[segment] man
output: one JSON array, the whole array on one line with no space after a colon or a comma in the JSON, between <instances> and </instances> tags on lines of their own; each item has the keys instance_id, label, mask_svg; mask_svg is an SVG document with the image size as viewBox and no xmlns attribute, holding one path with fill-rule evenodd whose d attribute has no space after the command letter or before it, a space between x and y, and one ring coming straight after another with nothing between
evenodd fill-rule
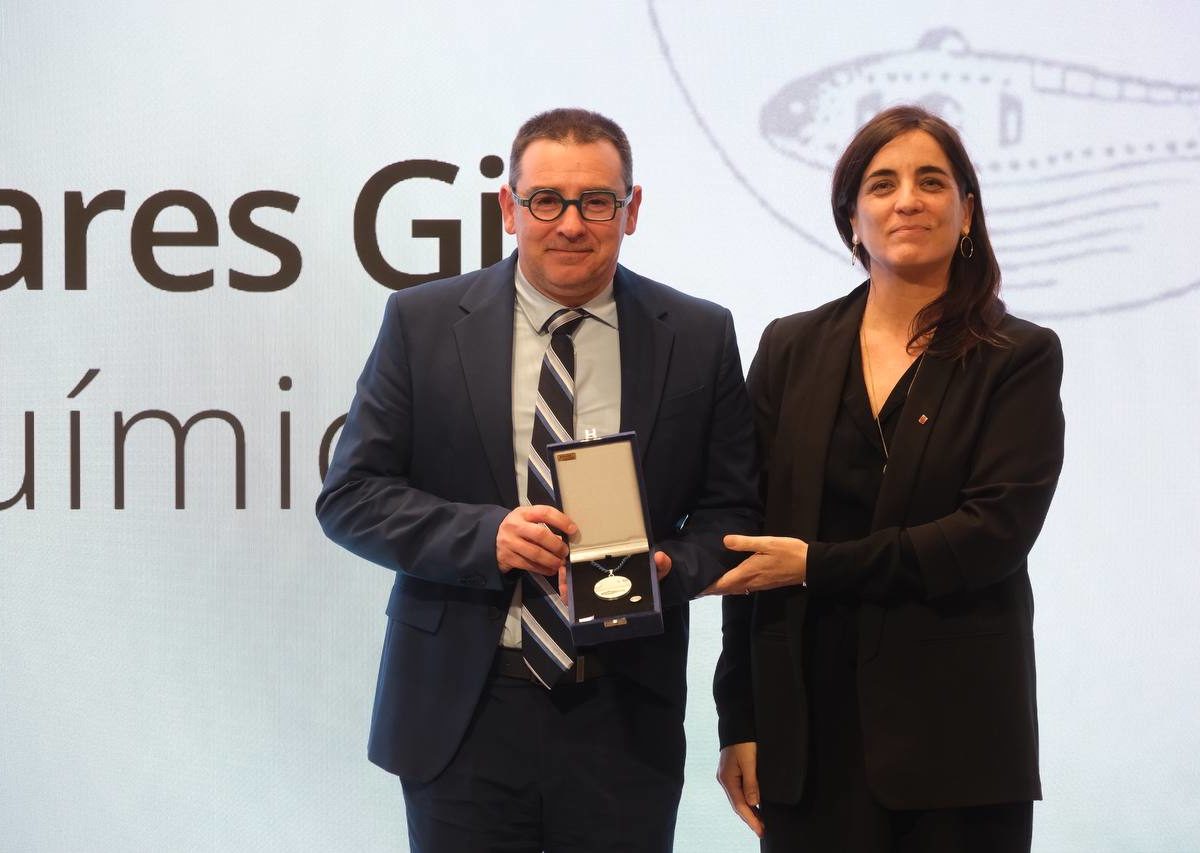
<instances>
[{"instance_id":1,"label":"man","mask_svg":"<svg viewBox=\"0 0 1200 853\"><path fill-rule=\"evenodd\" d=\"M720 544L723 533L755 530L759 519L751 420L729 311L636 275L617 264L622 237L634 233L643 192L632 183L631 152L624 132L612 120L584 110L560 109L530 118L512 144L508 184L499 190L505 228L518 239L516 254L484 270L398 292L390 297L379 337L362 375L316 509L326 533L339 544L396 572L372 722L369 759L402 778L412 851L670 850L682 780L688 598L699 593L735 562ZM568 668L546 671L546 634L566 634L556 595L575 524L554 507L540 463L551 396L566 393L565 430L581 437L631 430L637 432L664 603L664 634L563 651Z\"/></svg>"}]
</instances>

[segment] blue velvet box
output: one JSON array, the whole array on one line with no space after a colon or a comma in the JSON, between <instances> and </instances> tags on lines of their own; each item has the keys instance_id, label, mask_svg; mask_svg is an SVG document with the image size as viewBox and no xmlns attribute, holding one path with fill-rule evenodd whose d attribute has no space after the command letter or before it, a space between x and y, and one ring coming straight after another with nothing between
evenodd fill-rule
<instances>
[{"instance_id":1,"label":"blue velvet box","mask_svg":"<svg viewBox=\"0 0 1200 853\"><path fill-rule=\"evenodd\" d=\"M658 576L652 558L653 546L636 433L622 432L596 439L555 444L549 447L554 485L559 507L580 529L568 541L571 557L567 573L568 605L572 635L579 646L662 633L663 624Z\"/></svg>"}]
</instances>

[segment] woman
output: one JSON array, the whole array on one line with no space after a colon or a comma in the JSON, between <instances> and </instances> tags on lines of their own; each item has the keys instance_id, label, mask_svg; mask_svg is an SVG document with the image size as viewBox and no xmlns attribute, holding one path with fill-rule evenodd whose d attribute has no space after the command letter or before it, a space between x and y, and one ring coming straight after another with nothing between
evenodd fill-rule
<instances>
[{"instance_id":1,"label":"woman","mask_svg":"<svg viewBox=\"0 0 1200 853\"><path fill-rule=\"evenodd\" d=\"M753 554L710 589L724 599L724 646L715 681L722 748L718 777L738 814L761 836L764 851L1029 851L1033 800L1040 799L1031 596L1026 559L1045 518L1062 464L1061 349L1053 332L1007 314L998 296L1000 275L987 232L976 175L956 132L943 120L915 106L882 111L859 131L834 169L832 203L838 231L871 278L840 301L772 322L765 331L748 380L763 455L767 537L727 536L727 547Z\"/></svg>"}]
</instances>

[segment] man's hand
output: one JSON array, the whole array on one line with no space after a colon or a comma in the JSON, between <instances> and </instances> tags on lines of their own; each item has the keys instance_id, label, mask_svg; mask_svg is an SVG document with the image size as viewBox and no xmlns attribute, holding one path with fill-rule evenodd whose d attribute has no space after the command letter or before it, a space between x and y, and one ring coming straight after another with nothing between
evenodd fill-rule
<instances>
[{"instance_id":1,"label":"man's hand","mask_svg":"<svg viewBox=\"0 0 1200 853\"><path fill-rule=\"evenodd\" d=\"M724 790L732 808L759 838L763 837L764 827L757 809L760 803L756 769L757 749L757 742L744 742L729 745L721 750L717 774L717 780Z\"/></svg>"},{"instance_id":2,"label":"man's hand","mask_svg":"<svg viewBox=\"0 0 1200 853\"><path fill-rule=\"evenodd\" d=\"M499 526L496 541L497 562L502 573L506 573L515 568L555 577L563 567L568 553L568 547L553 530L557 530L569 536L577 532L577 526L562 512L547 505L519 506L508 514Z\"/></svg>"},{"instance_id":3,"label":"man's hand","mask_svg":"<svg viewBox=\"0 0 1200 853\"><path fill-rule=\"evenodd\" d=\"M656 551L654 555L654 560L656 567L658 580L661 582L671 570L672 566L672 561L669 555L662 551Z\"/></svg>"},{"instance_id":4,"label":"man's hand","mask_svg":"<svg viewBox=\"0 0 1200 853\"><path fill-rule=\"evenodd\" d=\"M713 595L747 594L780 587L803 584L806 580L808 544L801 540L787 537L726 535L724 539L724 546L731 551L752 552L751 556L725 574L701 593Z\"/></svg>"},{"instance_id":5,"label":"man's hand","mask_svg":"<svg viewBox=\"0 0 1200 853\"><path fill-rule=\"evenodd\" d=\"M672 565L671 557L662 551L655 551L654 558L658 579L660 582L670 572ZM566 601L568 596L566 574L566 566L564 565L560 568L558 580L559 592L562 599Z\"/></svg>"}]
</instances>

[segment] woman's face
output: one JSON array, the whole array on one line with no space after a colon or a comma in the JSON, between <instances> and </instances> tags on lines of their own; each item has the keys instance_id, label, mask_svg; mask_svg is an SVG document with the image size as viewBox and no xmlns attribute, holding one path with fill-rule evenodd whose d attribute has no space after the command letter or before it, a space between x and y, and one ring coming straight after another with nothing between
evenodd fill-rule
<instances>
[{"instance_id":1,"label":"woman's face","mask_svg":"<svg viewBox=\"0 0 1200 853\"><path fill-rule=\"evenodd\" d=\"M943 287L948 279L950 262L961 236L969 231L974 203L973 195L963 196L947 157L935 138L923 130L912 130L898 136L881 148L867 166L858 191L855 212L850 221L860 241L870 256L872 274L885 271L909 281L935 282Z\"/></svg>"}]
</instances>

